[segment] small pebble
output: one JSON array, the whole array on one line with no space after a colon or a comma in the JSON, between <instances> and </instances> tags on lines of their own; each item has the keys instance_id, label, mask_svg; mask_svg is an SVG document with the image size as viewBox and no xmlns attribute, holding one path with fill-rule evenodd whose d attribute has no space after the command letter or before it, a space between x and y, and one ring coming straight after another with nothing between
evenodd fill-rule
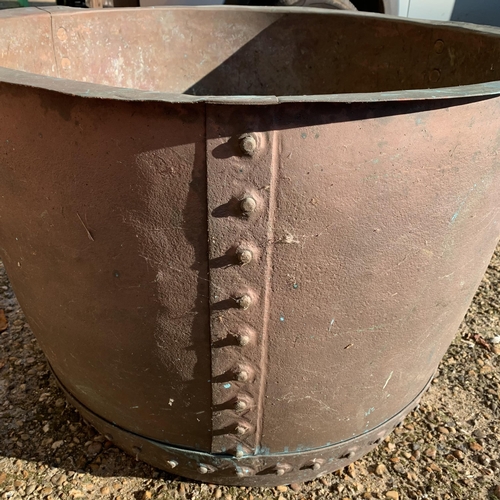
<instances>
[{"instance_id":1,"label":"small pebble","mask_svg":"<svg viewBox=\"0 0 500 500\"><path fill-rule=\"evenodd\" d=\"M355 478L356 476L356 472L355 468L354 463L352 463L348 465L347 470L348 475L352 478Z\"/></svg>"},{"instance_id":2,"label":"small pebble","mask_svg":"<svg viewBox=\"0 0 500 500\"><path fill-rule=\"evenodd\" d=\"M385 497L392 500L399 500L399 493L396 491L392 490L387 492L386 491Z\"/></svg>"},{"instance_id":3,"label":"small pebble","mask_svg":"<svg viewBox=\"0 0 500 500\"><path fill-rule=\"evenodd\" d=\"M387 469L385 465L383 464L378 464L375 470L376 475L381 476L383 476L386 472L387 474Z\"/></svg>"},{"instance_id":4,"label":"small pebble","mask_svg":"<svg viewBox=\"0 0 500 500\"><path fill-rule=\"evenodd\" d=\"M283 485L280 485L275 488L280 492L286 492L288 491L288 487Z\"/></svg>"},{"instance_id":5,"label":"small pebble","mask_svg":"<svg viewBox=\"0 0 500 500\"><path fill-rule=\"evenodd\" d=\"M483 450L483 447L478 443L473 441L469 443L469 448L473 451L478 452Z\"/></svg>"},{"instance_id":6,"label":"small pebble","mask_svg":"<svg viewBox=\"0 0 500 500\"><path fill-rule=\"evenodd\" d=\"M97 455L102 449L102 444L98 442L92 442L87 448L87 453L90 455Z\"/></svg>"},{"instance_id":7,"label":"small pebble","mask_svg":"<svg viewBox=\"0 0 500 500\"><path fill-rule=\"evenodd\" d=\"M418 477L416 473L412 471L408 471L410 472L407 472L407 476L408 480L413 481L417 481Z\"/></svg>"},{"instance_id":8,"label":"small pebble","mask_svg":"<svg viewBox=\"0 0 500 500\"><path fill-rule=\"evenodd\" d=\"M435 463L431 463L429 467L432 471L436 472L440 472L441 470L441 468Z\"/></svg>"},{"instance_id":9,"label":"small pebble","mask_svg":"<svg viewBox=\"0 0 500 500\"><path fill-rule=\"evenodd\" d=\"M393 467L396 472L400 474L404 474L406 472L404 466L400 463L396 463Z\"/></svg>"}]
</instances>

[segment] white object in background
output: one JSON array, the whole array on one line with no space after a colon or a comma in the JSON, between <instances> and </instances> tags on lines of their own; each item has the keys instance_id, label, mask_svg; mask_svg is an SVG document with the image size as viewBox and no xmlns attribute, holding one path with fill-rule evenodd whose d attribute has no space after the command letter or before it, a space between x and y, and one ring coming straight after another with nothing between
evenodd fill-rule
<instances>
[{"instance_id":1,"label":"white object in background","mask_svg":"<svg viewBox=\"0 0 500 500\"><path fill-rule=\"evenodd\" d=\"M408 13L408 17L413 18L432 20L441 20L446 21L451 20L455 5L455 0L410 0L410 3ZM475 0L472 2L468 4L475 5Z\"/></svg>"},{"instance_id":2,"label":"white object in background","mask_svg":"<svg viewBox=\"0 0 500 500\"><path fill-rule=\"evenodd\" d=\"M408 17L408 15L410 0L384 0L384 13L390 15L404 17Z\"/></svg>"}]
</instances>

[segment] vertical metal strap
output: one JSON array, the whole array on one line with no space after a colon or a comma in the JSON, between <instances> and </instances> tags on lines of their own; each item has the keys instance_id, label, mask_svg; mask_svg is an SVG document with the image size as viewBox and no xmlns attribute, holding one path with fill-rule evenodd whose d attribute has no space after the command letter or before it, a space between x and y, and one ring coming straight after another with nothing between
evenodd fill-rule
<instances>
[{"instance_id":1,"label":"vertical metal strap","mask_svg":"<svg viewBox=\"0 0 500 500\"><path fill-rule=\"evenodd\" d=\"M271 264L273 240L273 219L275 199L275 165L276 149L275 132L261 117L270 115L264 109L207 105L207 179L210 282L213 426L212 453L231 453L238 457L258 453L262 424L262 413L267 357L267 334L268 312L271 289Z\"/></svg>"}]
</instances>

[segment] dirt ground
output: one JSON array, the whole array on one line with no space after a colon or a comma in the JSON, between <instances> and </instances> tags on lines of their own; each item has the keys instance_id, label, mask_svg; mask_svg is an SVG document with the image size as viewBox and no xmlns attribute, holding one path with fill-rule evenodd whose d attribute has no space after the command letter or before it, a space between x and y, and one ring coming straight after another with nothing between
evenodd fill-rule
<instances>
[{"instance_id":1,"label":"dirt ground","mask_svg":"<svg viewBox=\"0 0 500 500\"><path fill-rule=\"evenodd\" d=\"M136 500L157 499L209 499L238 500L275 499L279 500L352 499L484 499L500 497L500 424L499 420L500 376L500 335L500 250L499 246L463 323L420 407L374 451L345 469L312 482L274 488L236 488L202 484L183 479L153 468L125 454L86 424L75 410L67 404L50 373L44 357L27 323L11 289L3 266L0 261L0 310L5 310L5 322L0 315L0 362L0 498L61 500L82 499Z\"/></svg>"}]
</instances>

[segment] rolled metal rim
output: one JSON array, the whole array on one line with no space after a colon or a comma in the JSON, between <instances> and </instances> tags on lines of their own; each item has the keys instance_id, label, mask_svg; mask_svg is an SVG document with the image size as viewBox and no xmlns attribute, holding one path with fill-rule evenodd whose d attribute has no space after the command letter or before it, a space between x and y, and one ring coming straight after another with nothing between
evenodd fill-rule
<instances>
[{"instance_id":1,"label":"rolled metal rim","mask_svg":"<svg viewBox=\"0 0 500 500\"><path fill-rule=\"evenodd\" d=\"M379 92L281 96L269 95L251 95L197 96L184 94L142 90L90 83L41 75L0 67L0 81L30 87L34 87L81 97L131 101L151 101L171 103L188 103L269 105L273 104L307 102L355 103L428 100L482 97L500 95L500 80L468 85L426 89L417 89ZM381 17L396 20L400 23L441 27L453 27L469 32L500 35L500 28L455 22L430 22L426 20L413 20L379 14L304 7L299 8L304 15ZM267 7L225 6L171 7L148 7L140 10L201 10L212 11L221 9L226 10L245 10L255 12L287 14L296 14L299 7ZM44 11L50 12L71 11L76 10L68 7L54 7L50 8L24 8L25 13ZM111 11L131 11L135 8L118 8ZM106 15L105 10L99 15Z\"/></svg>"}]
</instances>

